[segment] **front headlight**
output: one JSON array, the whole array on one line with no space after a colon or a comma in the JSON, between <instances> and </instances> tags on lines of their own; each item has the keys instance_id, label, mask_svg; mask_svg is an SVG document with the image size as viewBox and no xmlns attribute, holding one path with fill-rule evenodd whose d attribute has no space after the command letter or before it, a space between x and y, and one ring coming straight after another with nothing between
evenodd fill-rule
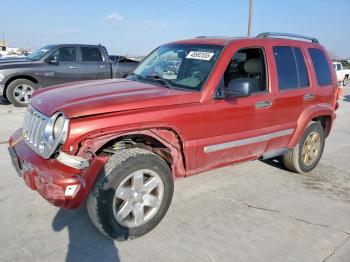
<instances>
[{"instance_id":1,"label":"front headlight","mask_svg":"<svg viewBox=\"0 0 350 262\"><path fill-rule=\"evenodd\" d=\"M56 140L61 136L64 126L65 122L65 118L61 113L56 119L54 123L52 133L54 140Z\"/></svg>"},{"instance_id":2,"label":"front headlight","mask_svg":"<svg viewBox=\"0 0 350 262\"><path fill-rule=\"evenodd\" d=\"M0 80L1 82L4 78L4 76L1 72L0 74Z\"/></svg>"},{"instance_id":3,"label":"front headlight","mask_svg":"<svg viewBox=\"0 0 350 262\"><path fill-rule=\"evenodd\" d=\"M62 112L58 112L49 118L46 125L44 133L44 140L46 141L45 146L48 145L51 147L56 147L60 144L64 144L67 135L68 125L69 120L68 120Z\"/></svg>"}]
</instances>

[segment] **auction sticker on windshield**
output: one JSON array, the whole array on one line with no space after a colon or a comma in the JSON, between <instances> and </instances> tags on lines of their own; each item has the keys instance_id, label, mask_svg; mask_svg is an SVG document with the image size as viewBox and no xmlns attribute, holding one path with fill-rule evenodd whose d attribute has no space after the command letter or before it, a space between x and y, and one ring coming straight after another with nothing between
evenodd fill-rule
<instances>
[{"instance_id":1,"label":"auction sticker on windshield","mask_svg":"<svg viewBox=\"0 0 350 262\"><path fill-rule=\"evenodd\" d=\"M193 51L190 51L186 57L187 58L191 59L206 60L208 61L213 57L214 53L210 52Z\"/></svg>"}]
</instances>

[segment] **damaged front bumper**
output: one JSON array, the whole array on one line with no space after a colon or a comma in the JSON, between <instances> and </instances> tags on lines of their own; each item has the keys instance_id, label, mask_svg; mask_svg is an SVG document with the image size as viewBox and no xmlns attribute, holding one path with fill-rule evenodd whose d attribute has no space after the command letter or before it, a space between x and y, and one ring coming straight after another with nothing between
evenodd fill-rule
<instances>
[{"instance_id":1,"label":"damaged front bumper","mask_svg":"<svg viewBox=\"0 0 350 262\"><path fill-rule=\"evenodd\" d=\"M45 159L40 156L29 148L21 138L22 129L18 129L11 137L9 141L9 150L12 162L19 176L23 178L25 182L30 188L39 192L47 201L56 206L67 208L77 208L84 202L97 176L108 159L104 157L96 157L89 161L80 157L72 156L62 152L60 153L58 158L54 159Z\"/></svg>"}]
</instances>

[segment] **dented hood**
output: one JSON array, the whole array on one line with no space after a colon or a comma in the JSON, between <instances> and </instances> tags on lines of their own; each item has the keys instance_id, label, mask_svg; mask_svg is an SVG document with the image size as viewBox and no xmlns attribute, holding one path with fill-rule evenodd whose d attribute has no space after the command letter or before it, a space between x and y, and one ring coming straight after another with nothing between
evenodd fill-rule
<instances>
[{"instance_id":1,"label":"dented hood","mask_svg":"<svg viewBox=\"0 0 350 262\"><path fill-rule=\"evenodd\" d=\"M109 79L111 80L89 81L60 85L48 88L43 88L35 92L31 100L31 105L45 115L50 116L56 112L64 112L66 117L70 118L129 110L189 103L199 102L199 92L193 92L171 89L161 86L137 82L124 79Z\"/></svg>"}]
</instances>

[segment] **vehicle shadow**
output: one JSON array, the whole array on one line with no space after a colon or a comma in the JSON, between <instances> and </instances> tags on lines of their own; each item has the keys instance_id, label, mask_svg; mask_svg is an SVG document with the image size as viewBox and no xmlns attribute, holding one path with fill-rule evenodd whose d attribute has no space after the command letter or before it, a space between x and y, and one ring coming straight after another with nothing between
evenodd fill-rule
<instances>
[{"instance_id":1,"label":"vehicle shadow","mask_svg":"<svg viewBox=\"0 0 350 262\"><path fill-rule=\"evenodd\" d=\"M288 171L285 167L283 163L282 156L277 156L277 157L265 160L262 160L260 161L271 166L277 168Z\"/></svg>"},{"instance_id":2,"label":"vehicle shadow","mask_svg":"<svg viewBox=\"0 0 350 262\"><path fill-rule=\"evenodd\" d=\"M60 209L54 218L52 224L53 229L57 232L62 230L67 227L69 238L68 248L65 262L73 262L77 261L82 262L97 261L101 262L106 261L120 262L118 251L113 240L106 237L99 232L89 220L85 205L76 210L68 210Z\"/></svg>"},{"instance_id":3,"label":"vehicle shadow","mask_svg":"<svg viewBox=\"0 0 350 262\"><path fill-rule=\"evenodd\" d=\"M9 101L8 101L2 97L0 97L0 105L9 105L10 104Z\"/></svg>"},{"instance_id":4,"label":"vehicle shadow","mask_svg":"<svg viewBox=\"0 0 350 262\"><path fill-rule=\"evenodd\" d=\"M343 97L343 101L350 102L350 95L346 95L344 96Z\"/></svg>"}]
</instances>

